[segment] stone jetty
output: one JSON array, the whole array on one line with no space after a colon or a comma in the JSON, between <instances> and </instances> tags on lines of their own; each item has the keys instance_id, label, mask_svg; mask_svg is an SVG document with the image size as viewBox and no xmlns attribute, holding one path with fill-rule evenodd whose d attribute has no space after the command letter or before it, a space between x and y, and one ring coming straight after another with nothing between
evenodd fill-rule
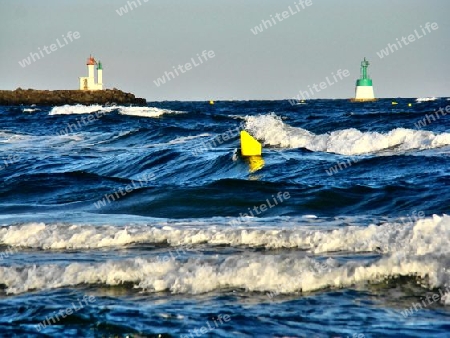
<instances>
[{"instance_id":1,"label":"stone jetty","mask_svg":"<svg viewBox=\"0 0 450 338\"><path fill-rule=\"evenodd\" d=\"M145 106L147 101L143 98L136 98L134 94L124 92L115 88L111 89L90 91L88 90L46 90L24 89L19 88L15 90L0 90L0 105L37 105L56 106L68 104L70 105L77 104L90 105L94 104L107 105L136 105Z\"/></svg>"}]
</instances>

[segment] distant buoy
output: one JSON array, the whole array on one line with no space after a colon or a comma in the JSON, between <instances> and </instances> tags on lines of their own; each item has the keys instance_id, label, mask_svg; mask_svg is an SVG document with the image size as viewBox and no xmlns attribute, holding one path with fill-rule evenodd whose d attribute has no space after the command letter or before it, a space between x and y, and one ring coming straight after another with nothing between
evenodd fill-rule
<instances>
[{"instance_id":1,"label":"distant buoy","mask_svg":"<svg viewBox=\"0 0 450 338\"><path fill-rule=\"evenodd\" d=\"M210 100L209 103L210 105L214 105L215 102L212 100Z\"/></svg>"},{"instance_id":2,"label":"distant buoy","mask_svg":"<svg viewBox=\"0 0 450 338\"><path fill-rule=\"evenodd\" d=\"M398 103L394 101L393 100L392 105L397 105Z\"/></svg>"},{"instance_id":3,"label":"distant buoy","mask_svg":"<svg viewBox=\"0 0 450 338\"><path fill-rule=\"evenodd\" d=\"M408 103L408 107L411 107L413 105L410 103Z\"/></svg>"}]
</instances>

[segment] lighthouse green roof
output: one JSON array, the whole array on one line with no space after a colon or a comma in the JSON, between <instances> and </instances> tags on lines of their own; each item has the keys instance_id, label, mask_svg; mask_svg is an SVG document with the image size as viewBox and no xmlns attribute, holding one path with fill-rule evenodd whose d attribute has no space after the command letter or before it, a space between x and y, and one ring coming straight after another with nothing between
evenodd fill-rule
<instances>
[{"instance_id":1,"label":"lighthouse green roof","mask_svg":"<svg viewBox=\"0 0 450 338\"><path fill-rule=\"evenodd\" d=\"M101 61L98 61L97 64L97 70L102 70L102 65Z\"/></svg>"},{"instance_id":2,"label":"lighthouse green roof","mask_svg":"<svg viewBox=\"0 0 450 338\"><path fill-rule=\"evenodd\" d=\"M368 62L364 56L364 60L361 63L361 72L360 79L357 80L356 85L359 86L372 86L372 81L369 76L367 70L368 66L370 65L369 60Z\"/></svg>"}]
</instances>

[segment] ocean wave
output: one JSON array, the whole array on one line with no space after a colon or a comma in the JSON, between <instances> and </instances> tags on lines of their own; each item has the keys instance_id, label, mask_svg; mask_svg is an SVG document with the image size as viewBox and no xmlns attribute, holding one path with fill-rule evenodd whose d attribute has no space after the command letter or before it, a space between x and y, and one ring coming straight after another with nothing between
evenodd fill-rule
<instances>
[{"instance_id":1,"label":"ocean wave","mask_svg":"<svg viewBox=\"0 0 450 338\"><path fill-rule=\"evenodd\" d=\"M36 108L25 108L22 110L25 114L25 112L29 113L37 111L40 111L40 109Z\"/></svg>"},{"instance_id":2,"label":"ocean wave","mask_svg":"<svg viewBox=\"0 0 450 338\"><path fill-rule=\"evenodd\" d=\"M447 244L450 233L450 216L435 216L411 221L389 222L381 225L336 227L332 229L319 228L313 229L309 226L291 228L228 226L211 225L207 227L194 221L169 225L163 222L156 226L129 226L125 227L76 225L66 225L35 223L5 227L0 230L1 242L10 246L37 247L45 249L92 248L127 245L133 243L166 243L171 246L214 245L245 246L275 248L298 248L302 250L277 251L264 255L251 251L225 256L192 256L181 259L166 254L167 259L142 257L93 263L50 264L0 267L0 284L5 285L7 293L20 293L35 289L48 289L87 284L122 285L131 283L133 287L153 292L168 291L176 293L201 293L224 289L237 288L252 292L292 293L314 291L329 288L349 287L359 283L380 282L386 279L405 276L415 278L426 288L441 288L450 286L450 272L447 267L450 261L450 249ZM378 258L365 259L355 254L356 259L340 260L333 256L338 252L378 253ZM450 299L444 297L443 301L450 305Z\"/></svg>"},{"instance_id":3,"label":"ocean wave","mask_svg":"<svg viewBox=\"0 0 450 338\"><path fill-rule=\"evenodd\" d=\"M88 106L79 104L75 105L71 105L57 106L53 107L49 114L50 115L61 115L84 114L88 114L100 111L105 112L103 113L110 112L118 107L111 106L113 107L109 107L98 105L92 105Z\"/></svg>"},{"instance_id":4,"label":"ocean wave","mask_svg":"<svg viewBox=\"0 0 450 338\"><path fill-rule=\"evenodd\" d=\"M75 105L68 105L53 107L49 114L50 115L61 115L84 114L89 114L97 112L105 113L109 113L115 110L118 110L119 114L133 116L147 117L154 118L159 117L165 114L180 114L185 112L176 111L168 109L164 109L153 107L148 107L110 106L92 105L88 106L79 104Z\"/></svg>"},{"instance_id":5,"label":"ocean wave","mask_svg":"<svg viewBox=\"0 0 450 338\"><path fill-rule=\"evenodd\" d=\"M119 109L119 113L123 115L146 117L154 118L159 117L166 114L181 114L185 112L171 110L169 109L164 109L153 107L118 107Z\"/></svg>"},{"instance_id":6,"label":"ocean wave","mask_svg":"<svg viewBox=\"0 0 450 338\"><path fill-rule=\"evenodd\" d=\"M307 130L290 126L284 123L281 118L273 114L266 115L250 116L246 117L246 129L257 139L263 141L265 145L287 148L305 148L312 151L317 151L335 153L345 155L358 155L362 154L375 153L386 150L392 150L396 153L412 150L432 149L450 145L450 133L444 133L438 134L428 131L397 128L386 133L370 132L362 132L354 128L335 131L325 134L317 135Z\"/></svg>"},{"instance_id":7,"label":"ocean wave","mask_svg":"<svg viewBox=\"0 0 450 338\"><path fill-rule=\"evenodd\" d=\"M165 292L194 294L233 289L239 289L251 292L296 293L349 287L369 283L379 283L391 278L408 277L416 279L425 288L438 288L449 287L450 277L447 267L448 261L437 260L433 254L414 256L397 253L377 260L359 259L341 261L332 257L306 256L300 252L279 253L268 255L247 252L223 257L216 256L192 257L185 259L171 258L169 254L162 258L145 258L117 259L95 263L88 262L61 264L49 264L18 266L0 266L0 283L5 286L6 292L15 294L34 290L50 289L86 285L130 286L150 292Z\"/></svg>"},{"instance_id":8,"label":"ocean wave","mask_svg":"<svg viewBox=\"0 0 450 338\"><path fill-rule=\"evenodd\" d=\"M44 249L86 249L124 246L136 243L165 243L171 247L201 244L256 247L264 247L268 249L295 248L315 253L341 252L377 252L390 253L401 251L413 255L442 252L448 254L450 250L443 242L450 236L450 216L436 216L420 219L415 222L392 221L381 225L332 227L314 229L311 225L292 225L292 221L273 227L260 227L259 219L242 221L238 218L230 218L228 222L218 222L212 225L210 221L173 222L167 223L162 221L153 225L135 225L123 227L108 225L101 226L28 223L21 225L13 225L0 228L0 244L16 247L30 247Z\"/></svg>"},{"instance_id":9,"label":"ocean wave","mask_svg":"<svg viewBox=\"0 0 450 338\"><path fill-rule=\"evenodd\" d=\"M61 129L58 134L52 135L36 135L20 134L5 132L0 131L0 143L4 143L9 145L13 149L17 149L18 147L22 147L22 149L27 149L28 151L32 149L42 149L43 145L48 146L59 146L65 144L70 141L81 141L85 139L85 135L81 134L68 134L65 129Z\"/></svg>"},{"instance_id":10,"label":"ocean wave","mask_svg":"<svg viewBox=\"0 0 450 338\"><path fill-rule=\"evenodd\" d=\"M416 102L421 103L419 102L424 102L435 101L436 99L436 97L420 97L422 98L418 98L417 97Z\"/></svg>"},{"instance_id":11,"label":"ocean wave","mask_svg":"<svg viewBox=\"0 0 450 338\"><path fill-rule=\"evenodd\" d=\"M175 144L183 144L195 139L209 137L212 135L208 133L201 133L201 134L189 136L185 136L177 137L174 139L164 144L172 145Z\"/></svg>"},{"instance_id":12,"label":"ocean wave","mask_svg":"<svg viewBox=\"0 0 450 338\"><path fill-rule=\"evenodd\" d=\"M0 131L0 142L3 143L10 143L19 142L31 139L33 137L29 135L16 133L8 131Z\"/></svg>"}]
</instances>

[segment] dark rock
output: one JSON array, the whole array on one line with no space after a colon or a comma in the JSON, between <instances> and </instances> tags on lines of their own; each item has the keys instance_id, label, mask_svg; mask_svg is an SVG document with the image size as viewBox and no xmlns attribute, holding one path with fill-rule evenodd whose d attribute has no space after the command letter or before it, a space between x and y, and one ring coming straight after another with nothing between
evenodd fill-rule
<instances>
[{"instance_id":1,"label":"dark rock","mask_svg":"<svg viewBox=\"0 0 450 338\"><path fill-rule=\"evenodd\" d=\"M102 105L114 102L119 105L127 105L131 104L140 105L146 105L146 100L142 98L136 98L134 94L124 92L115 88L111 90L110 89L95 91L71 90L56 90L52 91L46 90L39 90L29 89L25 90L21 88L17 88L15 91L5 90L0 90L0 105L48 105L81 104L85 105L100 104Z\"/></svg>"}]
</instances>

